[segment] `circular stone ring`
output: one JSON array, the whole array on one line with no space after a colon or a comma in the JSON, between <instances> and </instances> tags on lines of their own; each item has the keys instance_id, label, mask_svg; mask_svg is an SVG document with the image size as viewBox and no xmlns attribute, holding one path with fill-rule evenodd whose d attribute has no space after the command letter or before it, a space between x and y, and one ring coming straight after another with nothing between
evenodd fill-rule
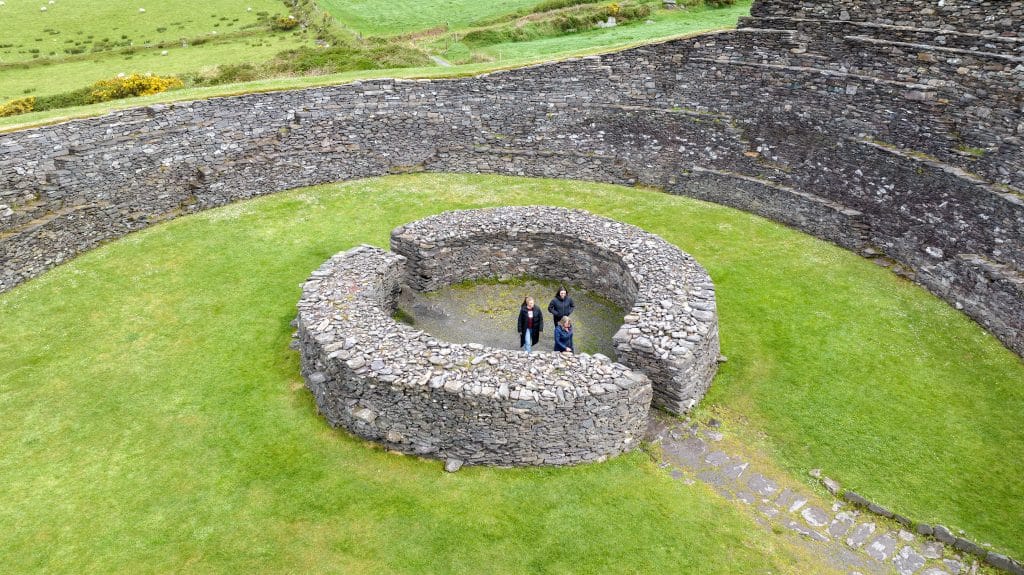
<instances>
[{"instance_id":1,"label":"circular stone ring","mask_svg":"<svg viewBox=\"0 0 1024 575\"><path fill-rule=\"evenodd\" d=\"M315 271L303 287L297 325L303 375L327 421L397 451L475 464L504 465L562 465L601 460L634 448L643 436L651 404L674 413L688 412L703 396L715 372L719 350L714 288L706 271L688 254L640 228L577 210L535 206L447 212L393 230L390 253L367 245L337 254ZM392 319L401 289L432 291L469 279L538 276L584 286L630 310L614 339L619 363L601 355L514 351L446 342Z\"/></svg>"}]
</instances>

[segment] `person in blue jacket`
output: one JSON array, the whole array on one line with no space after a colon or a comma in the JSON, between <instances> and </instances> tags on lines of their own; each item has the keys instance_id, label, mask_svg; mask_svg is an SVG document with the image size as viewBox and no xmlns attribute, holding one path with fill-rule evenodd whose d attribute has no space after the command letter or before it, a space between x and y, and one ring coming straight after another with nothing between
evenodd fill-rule
<instances>
[{"instance_id":1,"label":"person in blue jacket","mask_svg":"<svg viewBox=\"0 0 1024 575\"><path fill-rule=\"evenodd\" d=\"M554 351L559 352L564 352L575 353L575 348L573 340L573 332L572 321L569 316L563 316L560 322L556 326L554 330Z\"/></svg>"}]
</instances>

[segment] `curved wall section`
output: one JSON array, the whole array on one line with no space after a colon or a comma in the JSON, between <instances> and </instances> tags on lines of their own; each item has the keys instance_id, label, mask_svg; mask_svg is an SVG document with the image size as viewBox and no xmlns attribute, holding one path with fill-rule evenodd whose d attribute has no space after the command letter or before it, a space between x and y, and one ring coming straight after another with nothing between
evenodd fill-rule
<instances>
[{"instance_id":1,"label":"curved wall section","mask_svg":"<svg viewBox=\"0 0 1024 575\"><path fill-rule=\"evenodd\" d=\"M688 413L704 396L716 372L720 346L714 288L708 273L690 256L659 237L634 226L592 215L586 211L537 206L447 212L394 230L391 239L392 250L408 259L405 283L416 291L430 291L465 280L495 277L535 276L580 284L615 301L617 305L629 311L614 340L619 361L652 379L655 406L676 414Z\"/></svg>"},{"instance_id":2,"label":"curved wall section","mask_svg":"<svg viewBox=\"0 0 1024 575\"><path fill-rule=\"evenodd\" d=\"M637 447L646 427L652 393L649 378L605 357L559 353L528 353L444 342L391 319L406 264L404 257L366 246L335 255L311 276L303 288L297 324L303 374L321 412L331 424L401 452L482 465L563 465L602 460Z\"/></svg>"},{"instance_id":3,"label":"curved wall section","mask_svg":"<svg viewBox=\"0 0 1024 575\"><path fill-rule=\"evenodd\" d=\"M737 30L592 57L464 79L429 81L376 81L298 91L261 94L138 109L0 136L0 290L8 289L97 244L162 220L244 198L312 184L408 171L484 172L648 185L753 211L866 255L880 258L975 318L1019 354L1024 352L1024 40L1019 36L1020 2L946 1L940 11L922 0L886 2L762 0Z\"/></svg>"}]
</instances>

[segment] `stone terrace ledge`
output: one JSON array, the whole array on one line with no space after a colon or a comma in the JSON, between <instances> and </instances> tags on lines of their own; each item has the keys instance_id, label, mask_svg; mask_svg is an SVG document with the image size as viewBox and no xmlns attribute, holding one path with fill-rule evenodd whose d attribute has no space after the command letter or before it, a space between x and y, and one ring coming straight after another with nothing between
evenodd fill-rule
<instances>
[{"instance_id":1,"label":"stone terrace ledge","mask_svg":"<svg viewBox=\"0 0 1024 575\"><path fill-rule=\"evenodd\" d=\"M365 246L335 255L308 279L299 303L298 336L305 379L327 421L398 451L475 464L504 465L559 465L598 461L636 447L646 425L654 382L656 403L691 408L707 388L716 366L718 343L713 289L706 273L690 256L638 228L578 211L530 207L444 213L394 230L391 240L396 254ZM615 339L623 364L598 355L498 350L475 344L450 344L391 318L403 283L413 290L435 289L467 279L528 274L579 283L603 293L632 310Z\"/></svg>"}]
</instances>

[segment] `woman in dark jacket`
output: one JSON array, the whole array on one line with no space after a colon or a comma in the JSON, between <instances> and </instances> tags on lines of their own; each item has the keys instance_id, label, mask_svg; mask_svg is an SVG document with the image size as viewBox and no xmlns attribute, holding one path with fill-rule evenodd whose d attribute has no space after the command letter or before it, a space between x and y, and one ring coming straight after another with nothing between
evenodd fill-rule
<instances>
[{"instance_id":1,"label":"woman in dark jacket","mask_svg":"<svg viewBox=\"0 0 1024 575\"><path fill-rule=\"evenodd\" d=\"M555 324L558 325L563 317L569 316L574 311L575 305L572 298L568 294L567 290L563 287L560 287L549 304L548 310L553 316Z\"/></svg>"},{"instance_id":2,"label":"woman in dark jacket","mask_svg":"<svg viewBox=\"0 0 1024 575\"><path fill-rule=\"evenodd\" d=\"M517 327L520 337L520 346L525 348L528 353L532 350L532 346L538 343L543 326L543 316L539 309L535 307L534 300L532 297L526 297L521 307L518 318Z\"/></svg>"},{"instance_id":3,"label":"woman in dark jacket","mask_svg":"<svg viewBox=\"0 0 1024 575\"><path fill-rule=\"evenodd\" d=\"M575 353L573 339L573 333L572 322L569 316L564 316L561 321L555 326L554 333L554 351L559 352L566 352Z\"/></svg>"}]
</instances>

